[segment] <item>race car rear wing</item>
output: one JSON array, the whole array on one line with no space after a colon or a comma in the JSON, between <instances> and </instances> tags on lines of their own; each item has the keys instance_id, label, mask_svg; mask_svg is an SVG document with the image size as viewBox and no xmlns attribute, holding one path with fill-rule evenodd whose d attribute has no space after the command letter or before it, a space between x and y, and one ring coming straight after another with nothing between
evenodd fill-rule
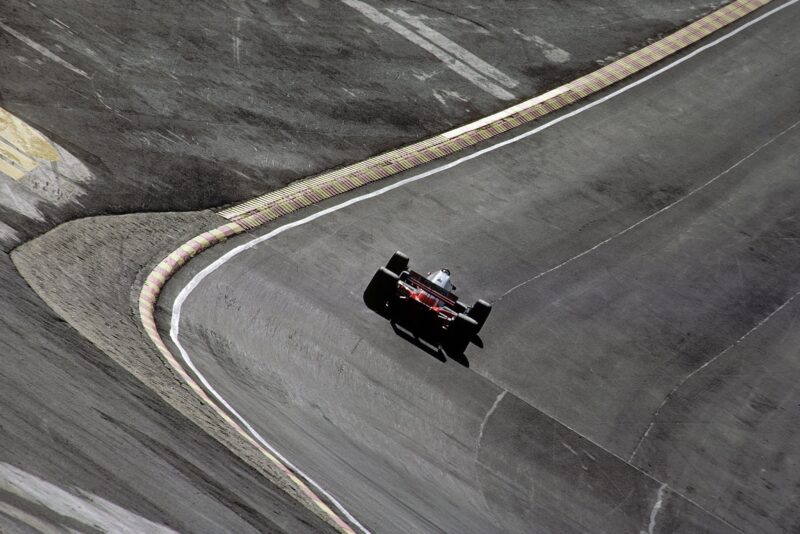
<instances>
[{"instance_id":1,"label":"race car rear wing","mask_svg":"<svg viewBox=\"0 0 800 534\"><path fill-rule=\"evenodd\" d=\"M414 271L408 271L404 281L412 286L423 289L437 298L441 300L447 305L452 307L456 305L458 298L456 295L433 283L420 274ZM406 273L401 274L401 280L403 280Z\"/></svg>"}]
</instances>

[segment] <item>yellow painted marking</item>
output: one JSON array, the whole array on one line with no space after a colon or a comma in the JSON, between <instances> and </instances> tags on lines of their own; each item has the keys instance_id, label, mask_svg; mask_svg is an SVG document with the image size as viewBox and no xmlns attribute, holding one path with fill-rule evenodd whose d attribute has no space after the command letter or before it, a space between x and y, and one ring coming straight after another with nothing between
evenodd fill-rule
<instances>
[{"instance_id":1,"label":"yellow painted marking","mask_svg":"<svg viewBox=\"0 0 800 534\"><path fill-rule=\"evenodd\" d=\"M731 21L766 4L772 0L735 0L736 6L725 8L702 19L666 38L670 44L681 45L672 47L651 46L567 85L565 91L556 90L549 99L536 98L525 103L528 107L510 115L501 112L493 116L496 121L485 124L481 121L468 125L468 129L461 128L411 146L373 157L358 164L293 184L284 189L264 195L220 212L222 216L231 219L242 217L223 226L238 233L279 216L270 203L283 201L285 211L294 211L293 205L284 201L298 192L315 189L320 197L327 198L329 194L317 186L326 185L335 191L344 186L337 179L361 170L371 177L378 177L373 165L405 167L410 164L404 157L414 153L419 160L429 161L433 158L420 153L426 149L437 154L441 152L436 145L455 138L468 146L477 143L477 138L488 139L495 134L486 131L488 126L502 132L508 129L504 124L519 125L576 101L672 54L674 50L695 42ZM170 352L157 330L154 314L155 302L150 297L153 293L157 296L165 282L159 282L150 294L145 294L145 287L151 283L147 280L139 299L139 311L142 323L150 338L168 363L190 388L234 430L255 447L271 462L277 466L341 531L351 533L352 529L303 482L278 459L262 446L221 408L210 397L194 380ZM185 243L180 249L193 256L197 253ZM186 262L174 252L169 257L179 260L175 270ZM710 24L711 28L697 31L703 24ZM351 178L351 181L360 183L361 178ZM260 211L247 213L252 207ZM726 9L737 14L728 16ZM302 204L313 203L304 198ZM723 22L714 21L718 16ZM218 236L212 229L211 234Z\"/></svg>"},{"instance_id":2,"label":"yellow painted marking","mask_svg":"<svg viewBox=\"0 0 800 534\"><path fill-rule=\"evenodd\" d=\"M181 245L180 249L187 253L190 257L194 257L197 253L199 251L197 251L187 243L182 245Z\"/></svg>"},{"instance_id":3,"label":"yellow painted marking","mask_svg":"<svg viewBox=\"0 0 800 534\"><path fill-rule=\"evenodd\" d=\"M218 228L215 228L208 231L216 238L216 239L220 241L224 241L227 238L224 232Z\"/></svg>"},{"instance_id":4,"label":"yellow painted marking","mask_svg":"<svg viewBox=\"0 0 800 534\"><path fill-rule=\"evenodd\" d=\"M194 238L194 241L201 245L203 248L207 248L211 246L213 244L206 237L202 235L199 235Z\"/></svg>"},{"instance_id":5,"label":"yellow painted marking","mask_svg":"<svg viewBox=\"0 0 800 534\"><path fill-rule=\"evenodd\" d=\"M183 257L175 252L173 252L168 256L176 262L176 264L180 266L184 264L184 261Z\"/></svg>"},{"instance_id":6,"label":"yellow painted marking","mask_svg":"<svg viewBox=\"0 0 800 534\"><path fill-rule=\"evenodd\" d=\"M0 138L0 157L12 162L23 169L25 172L29 172L34 169L37 165L35 161L19 151L14 147Z\"/></svg>"},{"instance_id":7,"label":"yellow painted marking","mask_svg":"<svg viewBox=\"0 0 800 534\"><path fill-rule=\"evenodd\" d=\"M54 162L60 159L58 152L52 144L43 136L22 121L0 107L0 158L0 173L5 174L15 180L21 179L24 175L33 170L39 165L37 160L41 160Z\"/></svg>"},{"instance_id":8,"label":"yellow painted marking","mask_svg":"<svg viewBox=\"0 0 800 534\"><path fill-rule=\"evenodd\" d=\"M149 275L159 280L162 284L166 282L166 277L158 271L154 270Z\"/></svg>"},{"instance_id":9,"label":"yellow painted marking","mask_svg":"<svg viewBox=\"0 0 800 534\"><path fill-rule=\"evenodd\" d=\"M19 180L23 177L25 173L21 170L1 159L0 160L0 173L4 174L10 177L15 180Z\"/></svg>"}]
</instances>

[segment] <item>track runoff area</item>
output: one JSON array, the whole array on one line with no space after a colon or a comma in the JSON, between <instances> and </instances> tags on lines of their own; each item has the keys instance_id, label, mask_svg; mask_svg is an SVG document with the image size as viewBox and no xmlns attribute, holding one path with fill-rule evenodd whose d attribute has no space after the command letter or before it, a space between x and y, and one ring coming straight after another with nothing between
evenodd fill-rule
<instances>
[{"instance_id":1,"label":"track runoff area","mask_svg":"<svg viewBox=\"0 0 800 534\"><path fill-rule=\"evenodd\" d=\"M318 511L344 532L367 531L341 504L276 450L216 392L192 364L187 354L181 354L182 362L172 354L159 333L154 314L158 297L171 276L197 254L236 235L303 208L385 178L447 156L540 118L614 85L688 47L770 3L770 0L737 0L672 34L596 71L538 97L476 122L410 146L375 157L355 165L300 182L220 212L230 222L203 233L183 244L160 262L147 277L141 291L139 301L140 318L147 333L169 365L196 394L211 406L228 425L256 448L305 495L318 507ZM671 63L618 90L532 130L444 165L343 203L277 229L232 250L198 274L181 292L173 308L173 327L179 319L181 303L204 278L236 255L278 234L355 203L361 202L450 168L459 164L530 136L612 98L713 47L749 27L797 2L792 0L772 9ZM199 384L186 368L199 377Z\"/></svg>"}]
</instances>

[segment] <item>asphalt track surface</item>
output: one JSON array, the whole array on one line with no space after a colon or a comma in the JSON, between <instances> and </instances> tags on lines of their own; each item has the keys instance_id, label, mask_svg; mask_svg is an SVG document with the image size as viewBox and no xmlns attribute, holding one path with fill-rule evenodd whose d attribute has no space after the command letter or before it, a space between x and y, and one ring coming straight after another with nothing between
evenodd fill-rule
<instances>
[{"instance_id":1,"label":"asphalt track surface","mask_svg":"<svg viewBox=\"0 0 800 534\"><path fill-rule=\"evenodd\" d=\"M340 0L276 2L244 0L174 2L113 0L75 2L4 0L0 14L0 106L42 132L80 162L74 169L60 163L48 179L12 181L0 174L0 246L16 245L67 220L90 215L201 209L245 200L300 178L406 144L490 114L597 68L597 61L630 49L712 10L720 2L691 0L644 2L606 0L602 6L551 0L528 5L496 1L467 4L369 0L368 4L411 31L448 38L452 50L472 53L513 81L501 88L513 97L510 101L480 88L419 45Z\"/></svg>"},{"instance_id":2,"label":"asphalt track surface","mask_svg":"<svg viewBox=\"0 0 800 534\"><path fill-rule=\"evenodd\" d=\"M451 72L426 51L338 6L312 0L287 3L239 2L73 2L9 0L0 9L0 104L70 153L89 181L76 180L68 166L59 166L53 179L12 181L0 175L0 248L6 251L64 221L86 215L195 208L243 199L304 175L444 130L508 105ZM65 324L27 286L4 253L0 255L0 357L0 444L0 531L25 532L32 526L86 530L108 527L111 513L117 530L165 527L182 531L323 530L326 526L223 449ZM673 2L605 2L602 7L549 2L519 8L503 3L440 2L434 7L404 2L374 2L394 18L401 8L521 82L510 92L522 99L596 67L598 59L624 51L712 9L718 3L677 0ZM83 280L63 280L64 286L79 286Z\"/></svg>"},{"instance_id":3,"label":"asphalt track surface","mask_svg":"<svg viewBox=\"0 0 800 534\"><path fill-rule=\"evenodd\" d=\"M183 305L180 341L207 380L275 446L334 495L368 528L383 532L422 531L467 532L796 532L800 527L798 508L798 382L800 219L799 155L800 9L794 5L716 47L611 100L516 143L292 229L234 257L195 288ZM403 337L363 305L360 294L376 268L396 249L406 251L419 271L449 266L465 301L486 297L496 305L476 344L461 358L447 358ZM166 287L161 322L168 325L170 301L200 267L252 236L234 240L195 260ZM313 210L280 221L256 233L262 235Z\"/></svg>"}]
</instances>

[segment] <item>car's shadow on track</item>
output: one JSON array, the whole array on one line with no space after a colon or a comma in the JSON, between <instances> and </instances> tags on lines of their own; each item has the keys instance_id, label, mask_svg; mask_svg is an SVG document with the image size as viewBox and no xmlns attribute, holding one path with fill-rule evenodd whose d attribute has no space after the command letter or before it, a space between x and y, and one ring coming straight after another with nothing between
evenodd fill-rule
<instances>
[{"instance_id":1,"label":"car's shadow on track","mask_svg":"<svg viewBox=\"0 0 800 534\"><path fill-rule=\"evenodd\" d=\"M491 312L492 304L479 298L471 307L462 303L454 292L456 287L449 282L450 272L445 268L425 276L409 268L409 257L397 250L385 265L376 271L363 293L363 301L368 308L389 321L396 335L419 348L441 362L446 362L448 358L466 367L471 366L465 352L471 343L483 349L483 343L477 335Z\"/></svg>"},{"instance_id":2,"label":"car's shadow on track","mask_svg":"<svg viewBox=\"0 0 800 534\"><path fill-rule=\"evenodd\" d=\"M432 357L444 363L449 359L465 367L470 367L470 361L463 352L459 353L449 349L442 342L442 336L435 332L431 332L426 329L412 323L408 322L399 321L394 318L387 317L396 335L420 349ZM479 336L475 336L470 342L479 348L483 348L483 343Z\"/></svg>"}]
</instances>

